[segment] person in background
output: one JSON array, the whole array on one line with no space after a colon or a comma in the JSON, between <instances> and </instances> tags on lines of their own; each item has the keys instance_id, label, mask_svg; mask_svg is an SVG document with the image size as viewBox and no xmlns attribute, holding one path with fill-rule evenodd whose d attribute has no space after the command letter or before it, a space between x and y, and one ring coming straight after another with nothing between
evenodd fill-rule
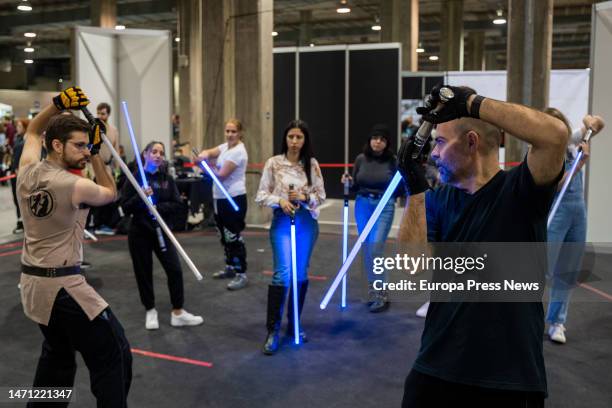
<instances>
[{"instance_id":1,"label":"person in background","mask_svg":"<svg viewBox=\"0 0 612 408\"><path fill-rule=\"evenodd\" d=\"M268 288L267 317L266 325L268 333L262 350L264 354L271 355L277 352L279 345L279 333L285 301L289 292L287 314L288 318L287 333L292 336L294 329L293 295L298 297L298 319L302 311L308 287L308 270L310 258L319 233L318 221L319 207L326 198L322 176L318 162L313 156L309 132L307 124L299 119L289 122L282 135L282 154L274 156L266 161L255 200L258 204L273 208L273 217L270 229L270 239L273 251L274 271L271 283ZM291 243L290 232L291 218L295 218L296 238L298 294L294 294L291 288ZM301 329L300 336L302 342L306 342L306 333Z\"/></svg>"},{"instance_id":2,"label":"person in background","mask_svg":"<svg viewBox=\"0 0 612 408\"><path fill-rule=\"evenodd\" d=\"M203 323L202 317L191 314L183 308L184 298L183 275L176 248L162 231L165 247L165 251L160 245L156 229L159 228L134 188L131 183L125 182L121 192L121 206L126 214L133 216L128 233L128 244L141 301L146 310L145 325L146 330L155 330L159 328L158 314L155 307L155 300L153 282L153 265L152 254L155 253L166 274L172 306L171 319L170 324L175 327L199 325ZM175 182L167 173L164 159L165 155L164 143L153 141L146 146L142 153L145 173L149 186L145 194L152 197L158 211L164 220L170 220L172 214L181 208L181 200ZM135 172L135 177L140 180L140 175Z\"/></svg>"},{"instance_id":3,"label":"person in background","mask_svg":"<svg viewBox=\"0 0 612 408\"><path fill-rule=\"evenodd\" d=\"M396 156L391 149L389 128L385 125L379 124L372 127L362 153L357 156L354 163L352 177L347 174L342 176L341 182L350 181L352 190L357 194L355 202L355 217L359 234L362 232L397 170ZM385 311L389 305L386 291L378 291L374 289L373 282L385 277L373 274L373 259L383 255L384 247L393 222L395 206L395 199L391 199L386 204L373 228L366 238L362 250L362 255L364 272L368 282L368 298L367 303L370 312L375 313ZM398 188L397 194L403 193L403 188Z\"/></svg>"},{"instance_id":4,"label":"person in background","mask_svg":"<svg viewBox=\"0 0 612 408\"><path fill-rule=\"evenodd\" d=\"M117 202L113 202L104 206L92 208L89 221L88 226L93 226L93 232L97 235L116 235L112 227L118 220ZM119 136L118 131L114 126L109 123L109 119L111 112L111 108L108 103L103 102L97 105L97 118L100 119L106 128L106 136L113 146L115 150L118 150L118 144ZM100 150L100 156L106 166L108 172L114 177L114 166L112 154L107 146L103 144Z\"/></svg>"},{"instance_id":5,"label":"person in background","mask_svg":"<svg viewBox=\"0 0 612 408\"><path fill-rule=\"evenodd\" d=\"M214 213L216 225L220 235L220 241L225 251L225 269L212 275L215 279L233 278L227 285L227 290L238 290L244 288L248 282L247 273L246 248L241 233L246 226L245 220L247 208L246 183L246 170L248 162L248 155L242 141L243 133L242 123L236 119L229 119L225 125L225 134L226 142L210 149L203 150L198 156L198 160L215 161L215 164L210 166L217 176L230 196L234 199L239 208L237 212L219 188L213 183Z\"/></svg>"},{"instance_id":6,"label":"person in background","mask_svg":"<svg viewBox=\"0 0 612 408\"><path fill-rule=\"evenodd\" d=\"M25 133L29 123L30 122L26 119L21 118L16 120L16 133L14 141L13 152L10 170L11 174L18 174L19 163L23 150ZM17 223L15 229L12 230L13 234L23 233L23 224L16 191L16 178L12 178L10 181L11 185L12 193L17 216Z\"/></svg>"},{"instance_id":7,"label":"person in background","mask_svg":"<svg viewBox=\"0 0 612 408\"><path fill-rule=\"evenodd\" d=\"M576 172L569 185L548 228L547 234L549 245L550 300L547 313L546 320L549 324L548 335L551 341L561 344L566 344L565 327L571 293L577 282L581 269L587 223L583 183L583 167L589 157L590 151L590 144L582 141L588 129L592 130L593 137L604 128L605 124L602 117L587 115L583 118L583 126L573 131L566 117L558 109L548 107L544 112L560 120L565 124L570 137L566 152L565 173L558 185L558 191L562 187L577 156L578 149L583 150L583 156L577 166Z\"/></svg>"}]
</instances>

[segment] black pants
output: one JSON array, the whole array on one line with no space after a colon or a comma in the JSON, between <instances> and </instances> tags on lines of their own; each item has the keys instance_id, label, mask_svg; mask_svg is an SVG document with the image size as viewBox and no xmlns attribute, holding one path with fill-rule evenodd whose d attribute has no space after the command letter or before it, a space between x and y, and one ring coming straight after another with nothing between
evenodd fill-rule
<instances>
[{"instance_id":1,"label":"black pants","mask_svg":"<svg viewBox=\"0 0 612 408\"><path fill-rule=\"evenodd\" d=\"M245 219L247 208L247 199L246 195L232 197L239 207L239 211L235 211L227 199L215 199L215 220L220 236L220 241L224 249L226 265L233 267L237 273L246 273L247 268L246 253L246 248L243 239L240 234L246 226Z\"/></svg>"},{"instance_id":2,"label":"black pants","mask_svg":"<svg viewBox=\"0 0 612 408\"><path fill-rule=\"evenodd\" d=\"M405 381L402 408L422 408L451 406L456 407L485 408L544 408L544 393L535 392L513 391L479 387L449 382L411 370Z\"/></svg>"},{"instance_id":3,"label":"black pants","mask_svg":"<svg viewBox=\"0 0 612 408\"><path fill-rule=\"evenodd\" d=\"M155 231L132 223L132 226L128 233L128 244L141 301L147 311L155 307L155 302L153 280L153 263L152 254L155 253L163 268L167 276L167 280L172 306L175 309L182 309L184 302L184 294L182 270L176 249L166 235L162 233L164 237L166 247L166 251L162 251Z\"/></svg>"},{"instance_id":4,"label":"black pants","mask_svg":"<svg viewBox=\"0 0 612 408\"><path fill-rule=\"evenodd\" d=\"M100 207L92 207L90 213L93 218L93 223L95 228L99 228L104 225L109 227L114 228L120 219L118 209L118 205L115 201Z\"/></svg>"},{"instance_id":5,"label":"black pants","mask_svg":"<svg viewBox=\"0 0 612 408\"><path fill-rule=\"evenodd\" d=\"M108 307L91 322L78 304L63 288L56 298L48 326L39 325L44 337L41 353L33 385L35 387L73 387L76 371L75 350L81 354L89 370L92 394L96 397L98 408L116 408L127 407L127 399L132 377L132 358L130 348L121 325ZM66 407L68 403L29 402L27 407Z\"/></svg>"},{"instance_id":6,"label":"black pants","mask_svg":"<svg viewBox=\"0 0 612 408\"><path fill-rule=\"evenodd\" d=\"M17 219L20 220L21 218L20 210L17 197L16 190L16 177L11 179L10 179L13 201L16 209Z\"/></svg>"}]
</instances>

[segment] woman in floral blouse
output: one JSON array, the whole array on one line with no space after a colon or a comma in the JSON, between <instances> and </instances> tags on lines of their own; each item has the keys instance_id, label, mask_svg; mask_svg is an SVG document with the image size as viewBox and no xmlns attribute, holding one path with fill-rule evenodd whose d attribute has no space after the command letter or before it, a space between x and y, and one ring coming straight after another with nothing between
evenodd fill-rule
<instances>
[{"instance_id":1,"label":"woman in floral blouse","mask_svg":"<svg viewBox=\"0 0 612 408\"><path fill-rule=\"evenodd\" d=\"M274 258L274 272L268 292L267 321L268 334L263 349L264 354L273 355L279 348L279 333L284 303L289 293L287 334L293 333L293 302L290 288L291 276L291 252L290 231L291 217L295 217L296 233L298 296L298 317L302 310L308 286L307 271L311 254L319 232L317 219L319 214L318 208L325 199L325 192L321 172L317 160L313 157L307 124L299 119L289 122L283 133L282 154L267 159L255 201L261 205L273 208L273 218L270 230L270 240L272 245ZM305 332L300 332L301 341L306 341Z\"/></svg>"}]
</instances>

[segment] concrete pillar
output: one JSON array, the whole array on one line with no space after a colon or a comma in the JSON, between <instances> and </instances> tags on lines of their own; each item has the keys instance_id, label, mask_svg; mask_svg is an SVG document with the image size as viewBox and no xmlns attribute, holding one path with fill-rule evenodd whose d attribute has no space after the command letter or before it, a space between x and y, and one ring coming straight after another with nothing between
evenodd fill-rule
<instances>
[{"instance_id":1,"label":"concrete pillar","mask_svg":"<svg viewBox=\"0 0 612 408\"><path fill-rule=\"evenodd\" d=\"M441 44L439 60L440 60L440 70L463 70L463 49L464 45L463 36L463 0L444 0L441 5L441 35L440 40Z\"/></svg>"},{"instance_id":2,"label":"concrete pillar","mask_svg":"<svg viewBox=\"0 0 612 408\"><path fill-rule=\"evenodd\" d=\"M418 71L418 56L416 49L418 45L419 31L419 4L418 0L382 0L380 5L381 17L381 38L382 42L400 42L402 45L402 70L409 71Z\"/></svg>"},{"instance_id":3,"label":"concrete pillar","mask_svg":"<svg viewBox=\"0 0 612 408\"><path fill-rule=\"evenodd\" d=\"M235 31L234 55L235 61L235 115L242 120L245 126L245 135L244 140L249 156L249 163L262 163L273 155L273 122L272 118L273 102L273 39L271 35L273 28L273 0L234 0L236 15L243 16L236 20ZM269 221L271 212L250 204L246 223L259 224ZM261 176L261 169L247 171L247 194L251 204L257 190Z\"/></svg>"},{"instance_id":4,"label":"concrete pillar","mask_svg":"<svg viewBox=\"0 0 612 408\"><path fill-rule=\"evenodd\" d=\"M299 46L308 46L312 41L312 30L311 26L312 14L312 10L301 10L300 13L299 41Z\"/></svg>"},{"instance_id":5,"label":"concrete pillar","mask_svg":"<svg viewBox=\"0 0 612 408\"><path fill-rule=\"evenodd\" d=\"M547 107L548 101L550 72L551 66L552 34L553 0L510 0L508 17L507 78L507 100L540 109ZM527 149L526 144L513 137L506 137L506 161L518 161L522 160Z\"/></svg>"},{"instance_id":6,"label":"concrete pillar","mask_svg":"<svg viewBox=\"0 0 612 408\"><path fill-rule=\"evenodd\" d=\"M504 67L500 67L500 65L497 60L498 53L495 51L488 51L484 53L485 60L484 61L484 70L491 71L491 70L495 70L504 69Z\"/></svg>"},{"instance_id":7,"label":"concrete pillar","mask_svg":"<svg viewBox=\"0 0 612 408\"><path fill-rule=\"evenodd\" d=\"M91 0L91 22L92 26L100 27L105 28L115 28L117 21L117 0Z\"/></svg>"},{"instance_id":8,"label":"concrete pillar","mask_svg":"<svg viewBox=\"0 0 612 408\"><path fill-rule=\"evenodd\" d=\"M485 35L485 31L475 31L468 33L466 40L466 56L464 67L465 70L471 70L480 71L484 69L484 64L485 62L484 57Z\"/></svg>"},{"instance_id":9,"label":"concrete pillar","mask_svg":"<svg viewBox=\"0 0 612 408\"><path fill-rule=\"evenodd\" d=\"M223 127L228 118L235 117L242 121L244 128L244 139L250 163L261 163L271 157L273 149L272 120L273 92L273 40L271 34L273 27L272 0L178 0L179 12L179 29L181 33L180 52L186 57L179 57L181 133L181 142L190 142L195 148L212 147L225 141ZM269 218L269 211L262 210L252 204L261 174L260 169L247 172L247 192L249 199L248 223L265 223Z\"/></svg>"}]
</instances>

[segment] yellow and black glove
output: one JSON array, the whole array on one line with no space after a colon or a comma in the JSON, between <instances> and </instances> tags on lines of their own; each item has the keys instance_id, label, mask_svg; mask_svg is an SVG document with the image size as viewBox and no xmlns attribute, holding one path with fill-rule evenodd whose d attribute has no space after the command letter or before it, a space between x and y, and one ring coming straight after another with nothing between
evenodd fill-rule
<instances>
[{"instance_id":1,"label":"yellow and black glove","mask_svg":"<svg viewBox=\"0 0 612 408\"><path fill-rule=\"evenodd\" d=\"M106 129L104 124L101 120L96 118L95 121L90 130L89 135L90 152L92 156L98 154L102 143L102 133L106 133Z\"/></svg>"},{"instance_id":2,"label":"yellow and black glove","mask_svg":"<svg viewBox=\"0 0 612 408\"><path fill-rule=\"evenodd\" d=\"M71 87L61 92L59 95L58 95L53 98L53 103L59 111L68 109L79 110L89 104L89 100L85 94L80 87Z\"/></svg>"}]
</instances>

